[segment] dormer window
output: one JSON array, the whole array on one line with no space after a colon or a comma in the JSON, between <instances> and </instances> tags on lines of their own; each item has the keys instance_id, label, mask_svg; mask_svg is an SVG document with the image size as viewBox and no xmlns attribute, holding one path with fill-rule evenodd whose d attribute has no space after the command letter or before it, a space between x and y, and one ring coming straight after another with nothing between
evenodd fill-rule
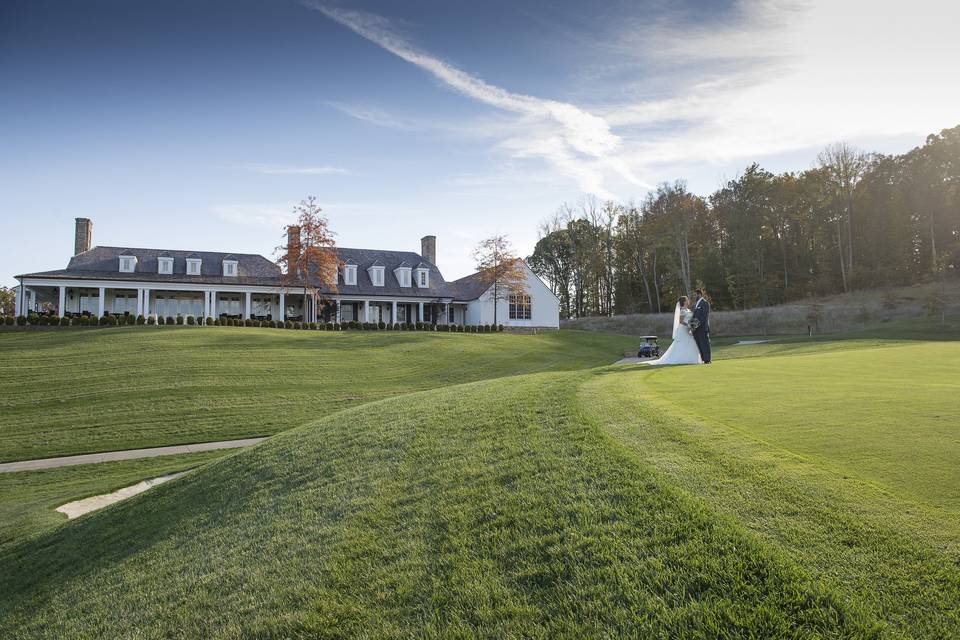
<instances>
[{"instance_id":1,"label":"dormer window","mask_svg":"<svg viewBox=\"0 0 960 640\"><path fill-rule=\"evenodd\" d=\"M223 277L233 277L237 276L238 272L238 262L234 260L223 260Z\"/></svg>"},{"instance_id":2,"label":"dormer window","mask_svg":"<svg viewBox=\"0 0 960 640\"><path fill-rule=\"evenodd\" d=\"M357 285L357 265L346 264L344 268L344 285Z\"/></svg>"},{"instance_id":3,"label":"dormer window","mask_svg":"<svg viewBox=\"0 0 960 640\"><path fill-rule=\"evenodd\" d=\"M425 268L417 267L415 275L417 287L422 288L429 288L429 269Z\"/></svg>"},{"instance_id":4,"label":"dormer window","mask_svg":"<svg viewBox=\"0 0 960 640\"><path fill-rule=\"evenodd\" d=\"M384 286L384 280L385 268L382 266L372 266L367 270L370 277L373 286Z\"/></svg>"},{"instance_id":5,"label":"dormer window","mask_svg":"<svg viewBox=\"0 0 960 640\"><path fill-rule=\"evenodd\" d=\"M410 287L412 283L412 271L410 267L401 265L394 270L394 274L400 287Z\"/></svg>"},{"instance_id":6,"label":"dormer window","mask_svg":"<svg viewBox=\"0 0 960 640\"><path fill-rule=\"evenodd\" d=\"M198 258L186 258L186 274L199 276L201 273L201 268L202 260Z\"/></svg>"},{"instance_id":7,"label":"dormer window","mask_svg":"<svg viewBox=\"0 0 960 640\"><path fill-rule=\"evenodd\" d=\"M119 271L122 273L134 273L137 261L136 256L124 255L119 256Z\"/></svg>"},{"instance_id":8,"label":"dormer window","mask_svg":"<svg viewBox=\"0 0 960 640\"><path fill-rule=\"evenodd\" d=\"M171 257L159 257L158 260L158 274L166 274L168 275L173 273L173 263L174 259Z\"/></svg>"}]
</instances>

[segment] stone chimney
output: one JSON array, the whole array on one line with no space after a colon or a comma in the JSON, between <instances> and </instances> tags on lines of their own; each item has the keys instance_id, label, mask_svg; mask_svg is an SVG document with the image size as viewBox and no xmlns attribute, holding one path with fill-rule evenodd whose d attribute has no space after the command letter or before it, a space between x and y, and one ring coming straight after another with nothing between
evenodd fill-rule
<instances>
[{"instance_id":1,"label":"stone chimney","mask_svg":"<svg viewBox=\"0 0 960 640\"><path fill-rule=\"evenodd\" d=\"M287 271L290 273L297 268L299 257L301 252L300 237L301 227L292 225L287 227Z\"/></svg>"},{"instance_id":2,"label":"stone chimney","mask_svg":"<svg viewBox=\"0 0 960 640\"><path fill-rule=\"evenodd\" d=\"M421 256L429 263L436 265L436 236L428 235L421 238Z\"/></svg>"},{"instance_id":3,"label":"stone chimney","mask_svg":"<svg viewBox=\"0 0 960 640\"><path fill-rule=\"evenodd\" d=\"M75 218L75 248L74 255L90 250L92 245L92 221L88 218Z\"/></svg>"}]
</instances>

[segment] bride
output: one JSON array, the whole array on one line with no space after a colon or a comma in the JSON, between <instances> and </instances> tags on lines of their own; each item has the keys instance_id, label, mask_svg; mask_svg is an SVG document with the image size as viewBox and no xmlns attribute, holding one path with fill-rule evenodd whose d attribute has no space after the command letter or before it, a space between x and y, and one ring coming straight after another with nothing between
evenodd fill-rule
<instances>
[{"instance_id":1,"label":"bride","mask_svg":"<svg viewBox=\"0 0 960 640\"><path fill-rule=\"evenodd\" d=\"M649 365L666 365L701 364L702 361L698 347L689 327L689 323L693 316L692 312L689 308L689 302L687 296L681 296L678 301L674 316L672 337L673 341L671 345L659 359L645 363Z\"/></svg>"}]
</instances>

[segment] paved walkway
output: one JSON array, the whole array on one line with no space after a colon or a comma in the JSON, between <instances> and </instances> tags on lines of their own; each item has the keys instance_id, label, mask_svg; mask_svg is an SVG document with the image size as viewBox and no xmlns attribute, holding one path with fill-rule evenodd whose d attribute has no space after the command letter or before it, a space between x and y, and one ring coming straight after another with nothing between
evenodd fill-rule
<instances>
[{"instance_id":1,"label":"paved walkway","mask_svg":"<svg viewBox=\"0 0 960 640\"><path fill-rule=\"evenodd\" d=\"M139 449L41 459L4 463L0 464L0 473L45 469L77 465L144 458L177 454L194 453L213 450L246 447L256 444L266 439L266 437L244 439Z\"/></svg>"}]
</instances>

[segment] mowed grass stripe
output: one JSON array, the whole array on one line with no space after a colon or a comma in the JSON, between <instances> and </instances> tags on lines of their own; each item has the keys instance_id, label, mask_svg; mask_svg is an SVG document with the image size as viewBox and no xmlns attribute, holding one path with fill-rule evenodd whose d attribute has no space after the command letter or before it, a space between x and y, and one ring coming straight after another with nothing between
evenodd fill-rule
<instances>
[{"instance_id":1,"label":"mowed grass stripe","mask_svg":"<svg viewBox=\"0 0 960 640\"><path fill-rule=\"evenodd\" d=\"M715 420L691 416L689 411L678 411L673 399L658 394L645 370L603 369L581 389L581 402L589 418L634 457L653 467L673 485L707 502L713 509L749 529L767 543L777 547L849 600L857 601L889 624L885 637L934 638L960 637L960 551L960 524L953 513L892 495L873 483L845 475L832 464L797 455L752 435L748 429L735 428Z\"/></svg>"},{"instance_id":2,"label":"mowed grass stripe","mask_svg":"<svg viewBox=\"0 0 960 640\"><path fill-rule=\"evenodd\" d=\"M533 336L295 331L237 328L139 328L0 333L0 383L7 392L0 402L0 461L4 461L265 435L284 430L356 404L447 385L536 371L581 369L612 362L634 339L581 332L550 333Z\"/></svg>"},{"instance_id":3,"label":"mowed grass stripe","mask_svg":"<svg viewBox=\"0 0 960 640\"><path fill-rule=\"evenodd\" d=\"M623 453L598 428L584 421L577 388L588 374L558 373L516 377L412 394L342 412L206 466L185 477L1 552L0 631L17 638L108 636L157 637L443 637L472 636L553 637L874 637L880 626L853 601L841 599L784 556L665 483L658 474Z\"/></svg>"}]
</instances>

